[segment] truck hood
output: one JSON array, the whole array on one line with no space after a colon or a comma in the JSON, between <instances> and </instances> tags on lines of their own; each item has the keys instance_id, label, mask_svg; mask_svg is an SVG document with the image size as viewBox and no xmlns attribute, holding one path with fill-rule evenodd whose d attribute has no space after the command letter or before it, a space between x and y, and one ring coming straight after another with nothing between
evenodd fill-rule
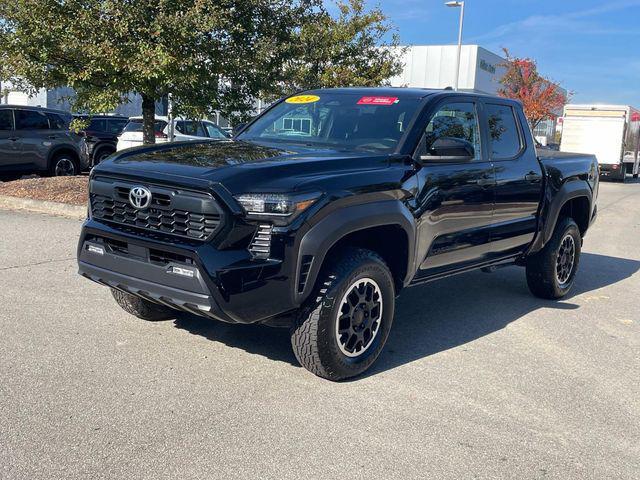
<instances>
[{"instance_id":1,"label":"truck hood","mask_svg":"<svg viewBox=\"0 0 640 480\"><path fill-rule=\"evenodd\" d=\"M301 189L319 179L339 175L351 175L356 172L368 171L388 167L389 156L367 152L338 151L329 149L320 149L294 145L278 146L230 140L226 141L181 142L124 150L94 168L93 175L111 174L148 181L158 177L184 185L205 181L221 183L233 194L251 191L292 191Z\"/></svg>"}]
</instances>

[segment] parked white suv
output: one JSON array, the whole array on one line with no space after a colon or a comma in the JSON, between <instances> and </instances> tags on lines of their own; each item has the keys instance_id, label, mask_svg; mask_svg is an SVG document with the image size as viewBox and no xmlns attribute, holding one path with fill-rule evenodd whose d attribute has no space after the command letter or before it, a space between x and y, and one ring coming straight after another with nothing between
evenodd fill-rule
<instances>
[{"instance_id":1,"label":"parked white suv","mask_svg":"<svg viewBox=\"0 0 640 480\"><path fill-rule=\"evenodd\" d=\"M222 139L229 138L229 135L214 123L206 120L198 121L194 120L174 119L174 140L179 141L202 140L203 138ZM117 146L117 150L143 145L143 117L131 117L118 138ZM156 143L168 142L169 125L167 116L156 116L154 129L155 131Z\"/></svg>"}]
</instances>

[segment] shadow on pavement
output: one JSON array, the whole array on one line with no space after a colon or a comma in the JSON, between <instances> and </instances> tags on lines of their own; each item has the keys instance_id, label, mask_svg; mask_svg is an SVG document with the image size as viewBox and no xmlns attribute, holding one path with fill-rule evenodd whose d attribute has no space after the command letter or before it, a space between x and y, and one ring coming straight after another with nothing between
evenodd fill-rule
<instances>
[{"instance_id":1,"label":"shadow on pavement","mask_svg":"<svg viewBox=\"0 0 640 480\"><path fill-rule=\"evenodd\" d=\"M572 297L617 283L631 276L640 269L640 261L583 252L576 282L572 293L561 301L541 300L531 295L526 284L524 269L517 267L504 268L491 274L475 271L405 290L397 301L394 323L386 346L378 360L366 375L373 375L442 351L462 345L499 330L530 312L543 307L564 310L579 309L579 305L570 302ZM175 320L176 327L218 342L275 360L297 364L290 345L288 331L259 325L230 325L185 314Z\"/></svg>"}]
</instances>

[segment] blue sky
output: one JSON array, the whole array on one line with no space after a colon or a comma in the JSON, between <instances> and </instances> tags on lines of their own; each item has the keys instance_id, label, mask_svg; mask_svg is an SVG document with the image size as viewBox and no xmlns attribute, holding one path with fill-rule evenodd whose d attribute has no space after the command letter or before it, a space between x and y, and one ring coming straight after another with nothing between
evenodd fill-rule
<instances>
[{"instance_id":1,"label":"blue sky","mask_svg":"<svg viewBox=\"0 0 640 480\"><path fill-rule=\"evenodd\" d=\"M590 103L602 102L628 104L640 107L640 0L539 0L535 1L517 0L465 0L464 43L477 44L497 53L501 53L501 47L507 47L514 56L527 56L536 60L540 71L574 93L573 102ZM458 9L444 7L444 0L379 0L380 6L398 28L402 43L415 45L428 44L453 44L457 42Z\"/></svg>"}]
</instances>

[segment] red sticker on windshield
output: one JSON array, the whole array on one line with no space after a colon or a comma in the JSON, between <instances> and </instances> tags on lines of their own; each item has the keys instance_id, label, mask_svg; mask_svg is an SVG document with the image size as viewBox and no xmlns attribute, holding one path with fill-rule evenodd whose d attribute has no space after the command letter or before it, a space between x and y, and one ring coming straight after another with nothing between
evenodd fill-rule
<instances>
[{"instance_id":1,"label":"red sticker on windshield","mask_svg":"<svg viewBox=\"0 0 640 480\"><path fill-rule=\"evenodd\" d=\"M387 106L392 105L398 102L398 97L373 96L365 96L360 98L357 104L360 105L382 105Z\"/></svg>"}]
</instances>

